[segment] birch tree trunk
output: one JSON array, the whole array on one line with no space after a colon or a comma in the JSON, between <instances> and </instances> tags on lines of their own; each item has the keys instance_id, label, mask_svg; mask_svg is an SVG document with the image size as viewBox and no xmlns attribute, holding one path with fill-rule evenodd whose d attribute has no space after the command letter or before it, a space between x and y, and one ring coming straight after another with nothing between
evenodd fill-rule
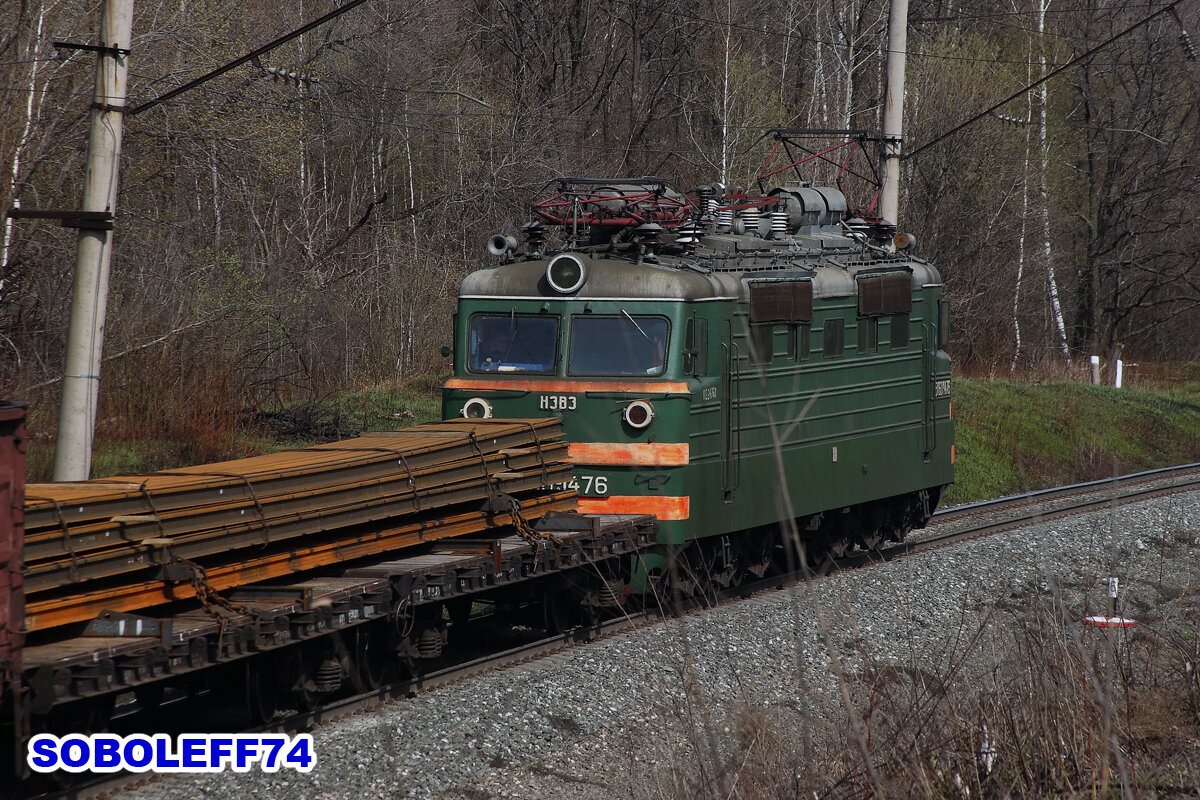
<instances>
[{"instance_id":1,"label":"birch tree trunk","mask_svg":"<svg viewBox=\"0 0 1200 800\"><path fill-rule=\"evenodd\" d=\"M732 14L731 1L727 0L726 7L726 23L724 27L723 67L722 88L721 139L721 184L728 186L729 146L729 140L728 131L729 127L730 87L730 55L732 31Z\"/></svg>"},{"instance_id":2,"label":"birch tree trunk","mask_svg":"<svg viewBox=\"0 0 1200 800\"><path fill-rule=\"evenodd\" d=\"M37 81L41 59L39 58L46 11L44 3L39 4L36 29L28 52L31 63L29 82L29 90L25 105L25 121L20 135L16 140L12 155L10 179L6 197L10 198L13 209L22 207L20 198L16 196L20 179L21 155L30 137L35 116L35 105L34 98L38 96ZM5 216L3 243L0 249L0 298L3 294L3 279L7 272L14 220ZM44 91L41 98L44 102Z\"/></svg>"},{"instance_id":3,"label":"birch tree trunk","mask_svg":"<svg viewBox=\"0 0 1200 800\"><path fill-rule=\"evenodd\" d=\"M1042 248L1052 315L1058 347L1068 366L1072 363L1066 335L1064 319L1055 275L1050 227L1050 216L1048 196L1048 181L1049 147L1047 126L1048 82L1043 82L1039 87L1040 122L1039 127L1040 153L1040 176L1039 195L1041 204L1042 236ZM1051 0L1038 0L1039 7L1038 22L1040 78L1046 75L1045 22Z\"/></svg>"},{"instance_id":4,"label":"birch tree trunk","mask_svg":"<svg viewBox=\"0 0 1200 800\"><path fill-rule=\"evenodd\" d=\"M1029 179L1031 155L1031 141L1029 124L1032 120L1032 95L1026 94L1027 111L1025 120L1024 167L1022 178L1022 212L1018 239L1017 272L1013 291L1012 312L1012 320L1014 328L1014 352L1010 367L1010 372L1016 371L1022 348L1021 327L1019 311L1021 286L1024 274L1026 255L1026 243L1029 215ZM1032 75L1032 43L1030 43L1027 62L1027 76Z\"/></svg>"}]
</instances>

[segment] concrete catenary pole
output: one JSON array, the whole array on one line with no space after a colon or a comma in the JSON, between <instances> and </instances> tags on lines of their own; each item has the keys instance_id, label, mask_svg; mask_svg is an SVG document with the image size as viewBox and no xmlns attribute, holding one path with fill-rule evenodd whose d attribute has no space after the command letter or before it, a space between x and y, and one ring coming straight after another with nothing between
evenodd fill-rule
<instances>
[{"instance_id":1,"label":"concrete catenary pole","mask_svg":"<svg viewBox=\"0 0 1200 800\"><path fill-rule=\"evenodd\" d=\"M79 228L71 321L68 337L53 479L57 481L86 480L90 474L113 235L111 230ZM134 0L103 0L101 6L100 47L98 53L94 98L91 113L82 211L115 213L123 117L127 86L128 52L130 48Z\"/></svg>"},{"instance_id":2,"label":"concrete catenary pole","mask_svg":"<svg viewBox=\"0 0 1200 800\"><path fill-rule=\"evenodd\" d=\"M891 0L890 6L886 70L886 88L883 127L884 149L880 209L881 219L894 224L899 224L899 190L900 158L902 142L908 0Z\"/></svg>"}]
</instances>

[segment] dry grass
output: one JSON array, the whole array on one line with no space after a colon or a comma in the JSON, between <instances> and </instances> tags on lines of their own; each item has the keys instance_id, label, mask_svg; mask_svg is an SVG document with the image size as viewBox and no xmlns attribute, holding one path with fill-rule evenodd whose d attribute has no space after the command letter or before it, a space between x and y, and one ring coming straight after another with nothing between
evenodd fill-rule
<instances>
[{"instance_id":1,"label":"dry grass","mask_svg":"<svg viewBox=\"0 0 1200 800\"><path fill-rule=\"evenodd\" d=\"M1200 781L1200 625L1195 609L1164 624L1110 634L1080 626L1078 609L1068 609L1055 594L1046 594L1016 610L998 610L974 628L963 627L948 650L909 664L879 661L863 646L857 657L862 667L836 677L849 689L840 714L806 712L786 723L761 708L745 707L737 714L738 724L719 744L705 744L701 735L672 775L676 797L757 800L796 798L945 798L1074 797L1105 798L1196 797ZM711 731L706 718L697 713L698 730Z\"/></svg>"}]
</instances>

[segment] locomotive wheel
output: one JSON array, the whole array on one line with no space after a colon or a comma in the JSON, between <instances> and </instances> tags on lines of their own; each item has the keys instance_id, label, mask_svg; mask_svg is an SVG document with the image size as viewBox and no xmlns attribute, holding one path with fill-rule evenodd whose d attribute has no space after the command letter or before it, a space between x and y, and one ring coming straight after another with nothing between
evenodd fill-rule
<instances>
[{"instance_id":1,"label":"locomotive wheel","mask_svg":"<svg viewBox=\"0 0 1200 800\"><path fill-rule=\"evenodd\" d=\"M828 562L844 557L853 547L849 539L835 532L827 536L823 536L810 544L810 567L815 569L823 566Z\"/></svg>"},{"instance_id":2,"label":"locomotive wheel","mask_svg":"<svg viewBox=\"0 0 1200 800\"><path fill-rule=\"evenodd\" d=\"M707 568L703 553L697 544L677 553L673 568L673 586L675 590L676 612L681 614L687 601L695 603L698 607L707 608L715 604L715 586L710 570Z\"/></svg>"},{"instance_id":3,"label":"locomotive wheel","mask_svg":"<svg viewBox=\"0 0 1200 800\"><path fill-rule=\"evenodd\" d=\"M763 578L771 567L776 554L776 540L771 534L766 532L753 535L744 548L744 564L746 573L755 578Z\"/></svg>"},{"instance_id":4,"label":"locomotive wheel","mask_svg":"<svg viewBox=\"0 0 1200 800\"><path fill-rule=\"evenodd\" d=\"M877 533L872 533L861 537L858 543L861 548L865 550L872 551L877 550L883 539L883 536Z\"/></svg>"},{"instance_id":5,"label":"locomotive wheel","mask_svg":"<svg viewBox=\"0 0 1200 800\"><path fill-rule=\"evenodd\" d=\"M703 563L703 577L707 578L706 584L715 591L718 587L722 589L733 588L741 583L744 568L740 540L735 540L735 543L724 543L718 548L713 548L707 553ZM723 552L720 548L729 548L727 552Z\"/></svg>"}]
</instances>

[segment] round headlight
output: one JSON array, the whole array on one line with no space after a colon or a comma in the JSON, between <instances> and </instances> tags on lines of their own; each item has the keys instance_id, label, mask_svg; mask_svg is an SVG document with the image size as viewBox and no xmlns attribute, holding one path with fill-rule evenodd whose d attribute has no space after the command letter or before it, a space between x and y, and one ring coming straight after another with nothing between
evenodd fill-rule
<instances>
[{"instance_id":1,"label":"round headlight","mask_svg":"<svg viewBox=\"0 0 1200 800\"><path fill-rule=\"evenodd\" d=\"M493 408L490 402L483 398L475 397L468 400L464 405L462 412L462 416L469 419L488 419L492 417L493 413Z\"/></svg>"},{"instance_id":2,"label":"round headlight","mask_svg":"<svg viewBox=\"0 0 1200 800\"><path fill-rule=\"evenodd\" d=\"M574 255L566 253L562 253L551 259L547 267L546 277L549 284L557 293L568 294L578 291L583 285L587 278L587 272L583 261Z\"/></svg>"},{"instance_id":3,"label":"round headlight","mask_svg":"<svg viewBox=\"0 0 1200 800\"><path fill-rule=\"evenodd\" d=\"M624 411L624 417L627 424L636 429L644 429L650 424L654 417L654 412L650 403L642 400L637 400L628 404Z\"/></svg>"},{"instance_id":4,"label":"round headlight","mask_svg":"<svg viewBox=\"0 0 1200 800\"><path fill-rule=\"evenodd\" d=\"M916 245L916 236L910 233L898 233L893 238L893 244L897 251L905 251L913 249Z\"/></svg>"}]
</instances>

